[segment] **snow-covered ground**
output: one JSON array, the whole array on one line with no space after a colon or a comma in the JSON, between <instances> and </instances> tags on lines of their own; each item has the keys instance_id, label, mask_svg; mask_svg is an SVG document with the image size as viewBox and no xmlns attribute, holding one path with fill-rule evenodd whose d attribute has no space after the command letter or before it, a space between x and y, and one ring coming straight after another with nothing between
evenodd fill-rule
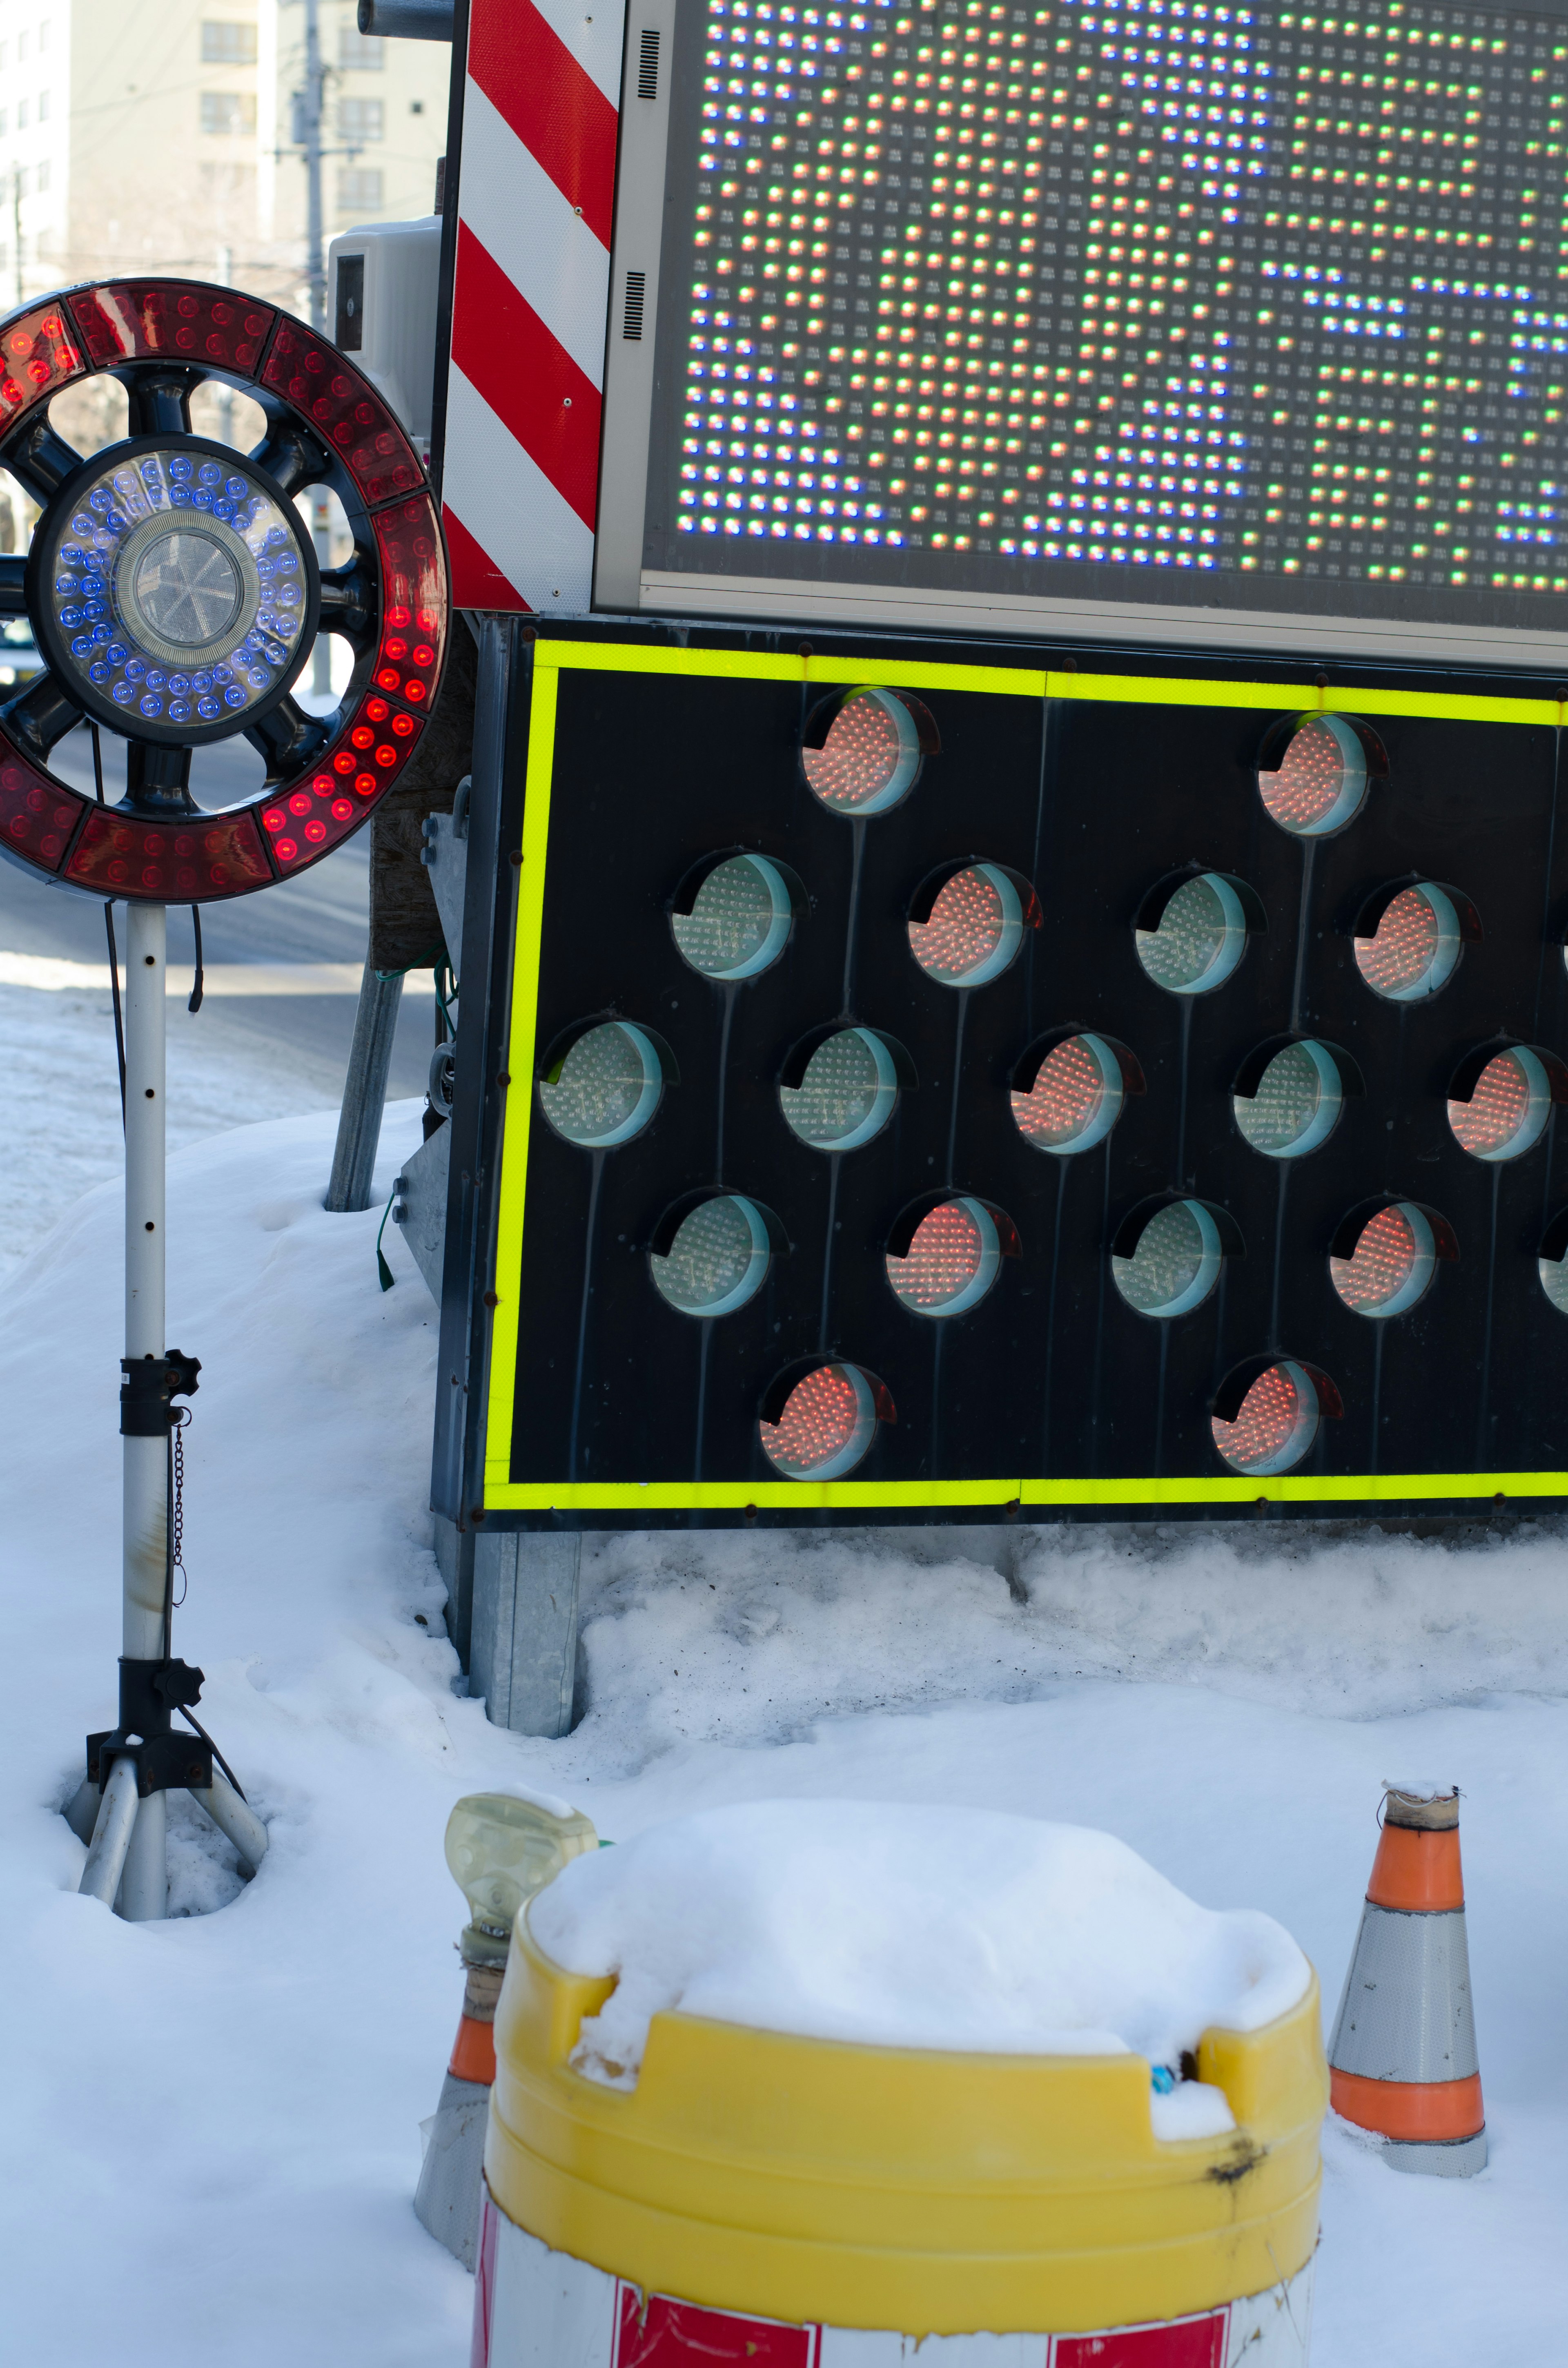
<instances>
[{"instance_id":1,"label":"snow-covered ground","mask_svg":"<svg viewBox=\"0 0 1568 2368\"><path fill-rule=\"evenodd\" d=\"M372 1247L379 1216L324 1214L331 1111L196 1134L290 1105L286 1076L175 1078L169 1339L204 1360L188 1445L186 1603L175 1646L209 1673L202 1712L272 1826L267 1865L246 1888L188 1811L176 1821L176 1920L132 1928L74 1895L83 1852L61 1818L87 1729L109 1722L119 1637L119 1208L112 1034L97 1011L7 989L0 1026L30 1080L7 1108L0 1247L19 1260L0 1291L0 1602L14 1674L0 1729L0 1987L6 2144L0 2192L7 2352L66 2368L199 2360L254 2368L462 2368L472 2283L412 2216L420 2120L433 2111L460 1997L453 1942L465 1911L441 1858L445 1818L460 1793L526 1782L571 1798L620 1839L672 1815L779 1796L992 1809L1108 1828L1206 1907L1267 1910L1317 1964L1331 2015L1357 1927L1381 1780L1417 1770L1460 1782L1478 2028L1494 2160L1471 2182L1397 2177L1341 2125L1328 2129L1315 2368L1451 2368L1568 2357L1560 2267L1568 2220L1568 2055L1560 2043L1568 1898L1559 1870L1568 1803L1568 1577L1558 1528L1446 1544L1354 1533L1038 1531L604 1539L585 1565L586 1719L555 1745L504 1736L456 1691L426 1507L435 1309L389 1227L397 1289L379 1292ZM388 1113L381 1192L419 1135L416 1105ZM103 1175L40 1241L34 1215Z\"/></svg>"}]
</instances>

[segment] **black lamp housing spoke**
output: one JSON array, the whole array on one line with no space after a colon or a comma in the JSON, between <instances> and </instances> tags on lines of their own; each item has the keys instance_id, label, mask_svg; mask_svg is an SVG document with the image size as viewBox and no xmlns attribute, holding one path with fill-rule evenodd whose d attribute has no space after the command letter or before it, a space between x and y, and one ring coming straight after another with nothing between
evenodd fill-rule
<instances>
[{"instance_id":1,"label":"black lamp housing spoke","mask_svg":"<svg viewBox=\"0 0 1568 2368\"><path fill-rule=\"evenodd\" d=\"M134 361L110 372L126 387L129 404L129 434L133 437L165 434L190 435L189 401L208 374L199 368L163 359Z\"/></svg>"},{"instance_id":2,"label":"black lamp housing spoke","mask_svg":"<svg viewBox=\"0 0 1568 2368\"><path fill-rule=\"evenodd\" d=\"M374 645L378 618L378 578L368 553L358 549L352 560L337 568L321 573L321 630L346 639L358 657Z\"/></svg>"},{"instance_id":3,"label":"black lamp housing spoke","mask_svg":"<svg viewBox=\"0 0 1568 2368\"><path fill-rule=\"evenodd\" d=\"M330 483L338 490L339 465L331 450L301 422L275 403L263 403L267 418L267 433L247 456L252 466L265 473L284 493L292 495L316 484Z\"/></svg>"},{"instance_id":4,"label":"black lamp housing spoke","mask_svg":"<svg viewBox=\"0 0 1568 2368\"><path fill-rule=\"evenodd\" d=\"M40 507L47 506L60 488L84 463L84 457L52 427L46 416L22 429L0 449L0 465L11 473Z\"/></svg>"},{"instance_id":5,"label":"black lamp housing spoke","mask_svg":"<svg viewBox=\"0 0 1568 2368\"><path fill-rule=\"evenodd\" d=\"M290 695L285 698L244 731L244 737L259 751L267 764L267 780L270 783L301 770L331 737L331 720L313 717L301 709Z\"/></svg>"},{"instance_id":6,"label":"black lamp housing spoke","mask_svg":"<svg viewBox=\"0 0 1568 2368\"><path fill-rule=\"evenodd\" d=\"M83 709L74 701L64 683L49 668L30 682L26 690L0 709L0 724L13 740L41 764L52 747L82 720Z\"/></svg>"},{"instance_id":7,"label":"black lamp housing spoke","mask_svg":"<svg viewBox=\"0 0 1568 2368\"><path fill-rule=\"evenodd\" d=\"M27 614L25 589L27 562L24 554L0 554L0 616L18 616Z\"/></svg>"}]
</instances>

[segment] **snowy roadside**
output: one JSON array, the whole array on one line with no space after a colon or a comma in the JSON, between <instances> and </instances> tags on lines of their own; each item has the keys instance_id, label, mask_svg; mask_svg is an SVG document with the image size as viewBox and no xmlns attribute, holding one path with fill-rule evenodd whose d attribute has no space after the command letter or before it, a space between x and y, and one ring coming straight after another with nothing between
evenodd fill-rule
<instances>
[{"instance_id":1,"label":"snowy roadside","mask_svg":"<svg viewBox=\"0 0 1568 2368\"><path fill-rule=\"evenodd\" d=\"M0 2041L13 2136L1 2178L17 2355L151 2368L172 2350L244 2368L460 2368L472 2285L412 2217L420 2120L432 2111L460 1998L452 1943L463 1913L439 1844L459 1793L528 1782L571 1796L612 1837L687 1809L785 1795L994 1807L1108 1828L1206 1907L1267 1909L1317 1964L1331 2013L1358 1924L1381 1780L1419 1765L1462 1783L1472 1958L1494 2164L1468 2183L1399 2178L1330 2127L1314 2360L1324 2368L1460 2368L1476 2359L1554 2357L1560 2308L1553 2266L1568 2196L1568 2075L1556 2044L1556 1970L1568 1953L1568 1908L1554 1873L1568 1796L1568 1683L1560 1536L1551 1528L1459 1547L1377 1537L1081 1531L603 1539L586 1565L587 1718L560 1745L505 1736L454 1689L426 1503L436 1311L395 1238L396 1290L378 1291L372 1246L380 1213L329 1218L320 1205L335 1121L324 1111L191 1141L171 1163L170 1340L204 1360L187 1458L187 1602L176 1645L208 1671L203 1713L273 1824L264 1873L218 1913L131 1928L74 1895L83 1853L56 1813L78 1770L81 1736L109 1713L118 1631L119 1186L98 1184L0 1285L4 1621L27 1684L0 1725ZM119 1170L111 1039L53 996L20 1042L71 1122L7 1143L9 1198ZM181 1842L178 1906L206 1906L236 1887L192 1821ZM250 1075L186 1080L183 1101L221 1126L273 1087ZM416 1104L388 1113L381 1193L419 1133Z\"/></svg>"}]
</instances>

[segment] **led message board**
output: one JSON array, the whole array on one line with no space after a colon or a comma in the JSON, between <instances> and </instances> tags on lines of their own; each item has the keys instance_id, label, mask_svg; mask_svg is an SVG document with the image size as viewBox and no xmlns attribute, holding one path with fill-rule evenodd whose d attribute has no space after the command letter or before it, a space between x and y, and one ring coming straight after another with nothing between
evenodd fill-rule
<instances>
[{"instance_id":1,"label":"led message board","mask_svg":"<svg viewBox=\"0 0 1568 2368\"><path fill-rule=\"evenodd\" d=\"M999 0L891 0L830 6L784 0L653 0L629 12L595 598L601 607L1125 637L1559 665L1568 658L1563 403L1568 358L1562 234L1568 116L1568 19L1544 11L1372 0L1339 10L1145 0L1018 7Z\"/></svg>"},{"instance_id":2,"label":"led message board","mask_svg":"<svg viewBox=\"0 0 1568 2368\"><path fill-rule=\"evenodd\" d=\"M494 916L494 1008L511 1015L483 1081L483 1121L457 1113L480 1251L442 1339L483 1344L466 1369L453 1346L443 1458L466 1422L460 1509L513 1525L826 1520L1454 1507L1559 1496L1568 1484L1568 1174L1555 1168L1555 1111L1568 1093L1568 831L1557 830L1559 699L1368 677L1333 688L1237 663L1176 677L1164 661L977 664L962 645L790 646L753 633L551 628L516 691Z\"/></svg>"}]
</instances>

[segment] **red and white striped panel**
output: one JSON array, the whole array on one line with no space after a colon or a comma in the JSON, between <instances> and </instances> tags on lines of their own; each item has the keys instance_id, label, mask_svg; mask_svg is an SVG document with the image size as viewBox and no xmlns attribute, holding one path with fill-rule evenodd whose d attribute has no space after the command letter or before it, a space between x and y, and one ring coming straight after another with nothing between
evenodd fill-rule
<instances>
[{"instance_id":1,"label":"red and white striped panel","mask_svg":"<svg viewBox=\"0 0 1568 2368\"><path fill-rule=\"evenodd\" d=\"M624 11L614 0L472 0L459 192L459 225L443 470L443 505L456 606L476 609L584 611L590 598Z\"/></svg>"}]
</instances>

